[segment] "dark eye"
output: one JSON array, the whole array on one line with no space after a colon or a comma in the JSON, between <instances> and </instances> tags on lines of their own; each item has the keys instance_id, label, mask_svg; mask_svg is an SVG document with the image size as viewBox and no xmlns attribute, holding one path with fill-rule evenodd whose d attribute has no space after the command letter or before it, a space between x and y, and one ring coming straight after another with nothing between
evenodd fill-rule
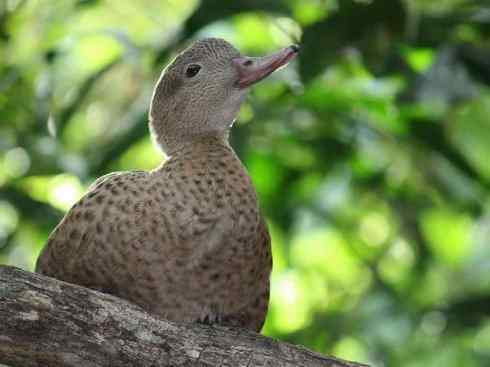
<instances>
[{"instance_id":1,"label":"dark eye","mask_svg":"<svg viewBox=\"0 0 490 367\"><path fill-rule=\"evenodd\" d=\"M190 78L195 77L193 76L197 75L201 68L201 66L197 64L192 64L190 65L189 65L185 72L186 76Z\"/></svg>"}]
</instances>

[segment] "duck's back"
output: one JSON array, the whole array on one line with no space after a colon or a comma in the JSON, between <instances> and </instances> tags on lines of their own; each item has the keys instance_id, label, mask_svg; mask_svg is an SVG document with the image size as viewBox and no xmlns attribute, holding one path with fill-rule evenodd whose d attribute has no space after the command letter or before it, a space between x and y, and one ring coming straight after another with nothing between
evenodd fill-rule
<instances>
[{"instance_id":1,"label":"duck's back","mask_svg":"<svg viewBox=\"0 0 490 367\"><path fill-rule=\"evenodd\" d=\"M140 220L135 210L141 203L147 201L141 196L148 195L141 189L145 187L149 177L148 172L117 172L99 178L89 189L85 196L73 206L51 234L37 261L36 272L62 280L114 294L118 293L115 287L118 278L125 268L123 262L127 262L127 258L121 258L121 251L128 239L136 229Z\"/></svg>"},{"instance_id":2,"label":"duck's back","mask_svg":"<svg viewBox=\"0 0 490 367\"><path fill-rule=\"evenodd\" d=\"M169 319L181 321L206 321L237 325L257 330L261 328L267 310L271 264L270 239L264 222L259 212L255 192L243 167L231 149L227 146L202 144L184 149L177 153L160 168L151 172L132 172L111 174L97 181L81 201L72 208L52 234L38 261L36 271L56 278L100 290L129 300L150 311Z\"/></svg>"}]
</instances>

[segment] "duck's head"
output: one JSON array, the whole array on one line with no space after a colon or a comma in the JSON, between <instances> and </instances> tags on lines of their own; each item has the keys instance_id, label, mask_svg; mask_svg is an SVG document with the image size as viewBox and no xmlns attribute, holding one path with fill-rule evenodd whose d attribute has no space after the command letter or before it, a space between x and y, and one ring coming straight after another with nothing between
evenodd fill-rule
<instances>
[{"instance_id":1,"label":"duck's head","mask_svg":"<svg viewBox=\"0 0 490 367\"><path fill-rule=\"evenodd\" d=\"M196 42L180 54L163 71L153 93L150 111L150 128L155 139L167 154L171 154L181 146L194 140L209 137L226 141L228 132L234 121L250 86L264 78L296 56L298 50L298 46L290 46L270 55L262 57L244 57L230 44L224 40L215 38L207 38Z\"/></svg>"}]
</instances>

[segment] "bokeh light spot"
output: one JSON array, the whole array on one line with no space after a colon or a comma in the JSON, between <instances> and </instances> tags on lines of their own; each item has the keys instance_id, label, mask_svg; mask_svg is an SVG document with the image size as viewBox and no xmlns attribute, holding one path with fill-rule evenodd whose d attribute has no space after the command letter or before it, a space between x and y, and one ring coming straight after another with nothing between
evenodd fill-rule
<instances>
[{"instance_id":1,"label":"bokeh light spot","mask_svg":"<svg viewBox=\"0 0 490 367\"><path fill-rule=\"evenodd\" d=\"M5 154L4 158L3 167L7 174L9 176L13 178L21 177L29 170L31 161L29 156L25 149L17 147L10 150Z\"/></svg>"},{"instance_id":2,"label":"bokeh light spot","mask_svg":"<svg viewBox=\"0 0 490 367\"><path fill-rule=\"evenodd\" d=\"M19 220L19 216L16 209L9 202L5 201L0 201L0 249L4 244L4 242L7 236L9 236L16 228L18 224Z\"/></svg>"},{"instance_id":3,"label":"bokeh light spot","mask_svg":"<svg viewBox=\"0 0 490 367\"><path fill-rule=\"evenodd\" d=\"M79 200L85 191L79 180L75 176L67 175L60 175L55 177L51 180L49 189L48 190L48 200L51 205L64 211L67 211L75 202Z\"/></svg>"},{"instance_id":4,"label":"bokeh light spot","mask_svg":"<svg viewBox=\"0 0 490 367\"><path fill-rule=\"evenodd\" d=\"M383 244L388 239L390 232L390 225L387 219L384 215L377 213L370 213L361 220L359 232L361 239L367 243L368 245L377 247Z\"/></svg>"}]
</instances>

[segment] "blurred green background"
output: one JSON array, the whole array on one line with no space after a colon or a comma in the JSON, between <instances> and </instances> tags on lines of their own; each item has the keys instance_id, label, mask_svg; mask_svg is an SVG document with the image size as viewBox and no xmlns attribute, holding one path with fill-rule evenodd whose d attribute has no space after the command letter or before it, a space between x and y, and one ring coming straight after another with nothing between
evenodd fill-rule
<instances>
[{"instance_id":1,"label":"blurred green background","mask_svg":"<svg viewBox=\"0 0 490 367\"><path fill-rule=\"evenodd\" d=\"M115 170L152 169L165 157L151 143L147 127L147 111L152 88L161 70L181 47L197 37L214 36L226 38L246 54L259 55L298 41L303 46L300 58L253 89L232 133L232 143L251 174L272 233L275 265L272 280L271 306L264 332L268 335L340 357L367 362L377 366L490 366L490 2L466 0L237 0L233 1L129 0L0 0L0 262L30 270L50 231L95 178Z\"/></svg>"}]
</instances>

